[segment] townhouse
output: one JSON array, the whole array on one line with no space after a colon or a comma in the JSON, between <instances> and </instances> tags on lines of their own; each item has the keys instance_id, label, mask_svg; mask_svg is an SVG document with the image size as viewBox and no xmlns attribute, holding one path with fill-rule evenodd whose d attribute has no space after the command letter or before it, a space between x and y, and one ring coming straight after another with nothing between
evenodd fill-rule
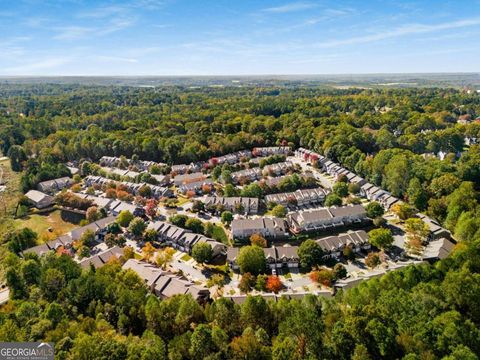
<instances>
[{"instance_id":1,"label":"townhouse","mask_svg":"<svg viewBox=\"0 0 480 360\"><path fill-rule=\"evenodd\" d=\"M204 163L198 162L199 163L182 164L176 165L172 165L171 168L171 173L169 173L173 176L177 176L176 175L189 173L201 171L204 165Z\"/></svg>"},{"instance_id":2,"label":"townhouse","mask_svg":"<svg viewBox=\"0 0 480 360\"><path fill-rule=\"evenodd\" d=\"M227 163L231 165L238 163L243 159L250 159L252 156L252 152L249 150L243 150L236 152L217 157L213 157L209 159L208 164L211 166L221 165Z\"/></svg>"},{"instance_id":3,"label":"townhouse","mask_svg":"<svg viewBox=\"0 0 480 360\"><path fill-rule=\"evenodd\" d=\"M422 255L422 259L428 261L435 261L444 259L449 256L456 244L446 238L440 238L435 240L430 241L424 250Z\"/></svg>"},{"instance_id":4,"label":"townhouse","mask_svg":"<svg viewBox=\"0 0 480 360\"><path fill-rule=\"evenodd\" d=\"M40 256L47 253L51 251L56 251L59 247L63 247L66 249L70 249L73 243L73 241L70 234L65 234L53 240L51 240L43 244L32 247L23 251L22 254L34 253Z\"/></svg>"},{"instance_id":5,"label":"townhouse","mask_svg":"<svg viewBox=\"0 0 480 360\"><path fill-rule=\"evenodd\" d=\"M119 259L123 254L123 250L117 246L113 247L92 256L88 258L82 259L79 263L82 269L87 269L92 266L96 269L100 268L113 259Z\"/></svg>"},{"instance_id":6,"label":"townhouse","mask_svg":"<svg viewBox=\"0 0 480 360\"><path fill-rule=\"evenodd\" d=\"M155 165L161 167L168 166L164 163L156 162L152 161L140 160L135 160L126 158L125 159L129 166L134 166L138 169L142 171L148 171L151 166ZM117 167L120 163L121 159L120 157L103 156L99 161L99 165L113 168Z\"/></svg>"},{"instance_id":7,"label":"townhouse","mask_svg":"<svg viewBox=\"0 0 480 360\"><path fill-rule=\"evenodd\" d=\"M314 188L312 189L300 189L293 192L281 193L266 195L265 198L266 203L273 203L285 206L306 206L316 204L323 204L327 193L324 189L320 188Z\"/></svg>"},{"instance_id":8,"label":"townhouse","mask_svg":"<svg viewBox=\"0 0 480 360\"><path fill-rule=\"evenodd\" d=\"M142 187L147 186L151 189L153 197L157 198L166 197L171 197L174 195L172 190L166 187L144 183L136 183L124 181L117 181L106 178L105 177L88 175L84 180L84 185L89 186L98 185L102 187L112 183L116 184L120 184L124 186L127 190L129 192L135 195L137 195Z\"/></svg>"},{"instance_id":9,"label":"townhouse","mask_svg":"<svg viewBox=\"0 0 480 360\"><path fill-rule=\"evenodd\" d=\"M257 157L260 156L282 155L286 155L290 154L291 150L292 149L288 146L279 146L275 147L255 147L252 151L252 155Z\"/></svg>"},{"instance_id":10,"label":"townhouse","mask_svg":"<svg viewBox=\"0 0 480 360\"><path fill-rule=\"evenodd\" d=\"M231 224L231 237L234 239L245 239L254 234L259 234L265 238L276 239L284 238L288 236L288 227L286 221L280 218L274 218L260 217L262 218L250 219L234 219Z\"/></svg>"},{"instance_id":11,"label":"townhouse","mask_svg":"<svg viewBox=\"0 0 480 360\"><path fill-rule=\"evenodd\" d=\"M53 194L65 188L67 188L74 184L73 180L71 178L67 177L62 177L56 179L44 181L39 183L37 186L37 190L48 194Z\"/></svg>"},{"instance_id":12,"label":"townhouse","mask_svg":"<svg viewBox=\"0 0 480 360\"><path fill-rule=\"evenodd\" d=\"M435 220L423 214L417 212L416 216L422 220L428 227L429 228L428 241L431 241L443 238L450 239L451 239L451 234L448 230L444 228Z\"/></svg>"},{"instance_id":13,"label":"townhouse","mask_svg":"<svg viewBox=\"0 0 480 360\"><path fill-rule=\"evenodd\" d=\"M393 196L388 192L370 183L364 183L360 188L360 196L364 197L371 201L376 201L380 203L388 211L392 206L400 201L399 199Z\"/></svg>"},{"instance_id":14,"label":"townhouse","mask_svg":"<svg viewBox=\"0 0 480 360\"><path fill-rule=\"evenodd\" d=\"M208 196L204 199L204 203L206 208L215 207L216 209L221 208L221 209L233 212L252 215L258 213L259 205L259 198L239 197L224 197Z\"/></svg>"},{"instance_id":15,"label":"townhouse","mask_svg":"<svg viewBox=\"0 0 480 360\"><path fill-rule=\"evenodd\" d=\"M262 175L267 176L278 176L283 175L294 169L294 165L293 163L289 161L285 161L285 162L274 163L274 164L264 166L262 169Z\"/></svg>"},{"instance_id":16,"label":"townhouse","mask_svg":"<svg viewBox=\"0 0 480 360\"><path fill-rule=\"evenodd\" d=\"M103 241L104 236L106 235L108 226L115 221L115 217L110 216L99 220L85 226L80 227L72 230L68 233L58 237L43 244L27 249L22 252L24 254L30 253L34 253L40 256L50 251L55 251L59 248L62 247L68 250L72 247L74 241L79 240L84 233L88 230L94 231L96 241Z\"/></svg>"},{"instance_id":17,"label":"townhouse","mask_svg":"<svg viewBox=\"0 0 480 360\"><path fill-rule=\"evenodd\" d=\"M181 193L183 194L187 194L189 192L194 192L197 194L201 194L205 188L209 189L209 191L212 191L214 187L214 182L210 179L205 179L200 181L194 182L192 182L180 185L177 190Z\"/></svg>"},{"instance_id":18,"label":"townhouse","mask_svg":"<svg viewBox=\"0 0 480 360\"><path fill-rule=\"evenodd\" d=\"M122 269L134 271L144 282L150 291L161 299L165 299L177 295L186 295L190 294L197 302L205 302L209 300L210 296L210 291L206 287L197 285L194 283L178 275L165 271L163 271L155 266L135 259L129 259L122 267Z\"/></svg>"},{"instance_id":19,"label":"townhouse","mask_svg":"<svg viewBox=\"0 0 480 360\"><path fill-rule=\"evenodd\" d=\"M350 231L346 233L327 237L315 240L317 244L319 244L322 249L324 253L324 258L332 258L339 259L342 254L342 251L347 247L352 247L353 252L357 253L363 250L368 250L372 247L368 241L368 234L362 230L358 231Z\"/></svg>"},{"instance_id":20,"label":"townhouse","mask_svg":"<svg viewBox=\"0 0 480 360\"><path fill-rule=\"evenodd\" d=\"M93 222L87 225L74 229L70 231L70 235L73 241L79 240L86 231L91 230L95 235L95 241L102 241L107 232L107 229L109 225L115 222L116 216L109 216L102 219Z\"/></svg>"},{"instance_id":21,"label":"townhouse","mask_svg":"<svg viewBox=\"0 0 480 360\"><path fill-rule=\"evenodd\" d=\"M299 267L298 246L291 246L275 247L263 248L265 256L268 269L272 270L275 269L294 269ZM227 262L232 270L236 271L239 270L239 266L236 261L241 248L235 247L229 247L227 251Z\"/></svg>"},{"instance_id":22,"label":"townhouse","mask_svg":"<svg viewBox=\"0 0 480 360\"><path fill-rule=\"evenodd\" d=\"M251 168L234 172L231 173L231 177L233 182L237 184L240 183L247 181L249 182L257 180L261 178L262 178L262 169L255 167L257 168Z\"/></svg>"},{"instance_id":23,"label":"townhouse","mask_svg":"<svg viewBox=\"0 0 480 360\"><path fill-rule=\"evenodd\" d=\"M144 215L144 209L136 205L119 200L80 193L75 194L84 199L90 200L100 209L104 209L110 214L114 216L118 216L121 211L126 210L130 212L135 216L140 216L140 217Z\"/></svg>"},{"instance_id":24,"label":"townhouse","mask_svg":"<svg viewBox=\"0 0 480 360\"><path fill-rule=\"evenodd\" d=\"M265 179L260 180L260 182L268 186L269 187L274 187L276 186L284 180L288 178L293 175L284 175L286 176L272 177ZM312 172L307 172L302 173L297 175L304 181L306 181L314 179L314 176Z\"/></svg>"},{"instance_id":25,"label":"townhouse","mask_svg":"<svg viewBox=\"0 0 480 360\"><path fill-rule=\"evenodd\" d=\"M195 173L191 173L178 175L173 178L173 182L177 187L184 184L200 182L206 179L207 176L204 173L200 172L193 172Z\"/></svg>"},{"instance_id":26,"label":"townhouse","mask_svg":"<svg viewBox=\"0 0 480 360\"><path fill-rule=\"evenodd\" d=\"M117 175L121 177L130 178L128 179L134 180L139 176L142 174L139 172L126 169L115 168L109 167L101 167L101 168L105 173L110 174Z\"/></svg>"},{"instance_id":27,"label":"townhouse","mask_svg":"<svg viewBox=\"0 0 480 360\"><path fill-rule=\"evenodd\" d=\"M52 205L54 202L54 197L37 190L29 190L25 195L26 198L28 198L29 202L34 206L39 209L43 209L48 207Z\"/></svg>"},{"instance_id":28,"label":"townhouse","mask_svg":"<svg viewBox=\"0 0 480 360\"><path fill-rule=\"evenodd\" d=\"M152 229L156 231L158 240L163 243L174 248L184 252L191 253L194 245L201 242L205 242L211 245L214 257L224 255L226 251L226 246L223 244L213 239L207 237L203 235L194 233L189 230L181 228L169 223L161 221L156 221L148 223L147 229Z\"/></svg>"},{"instance_id":29,"label":"townhouse","mask_svg":"<svg viewBox=\"0 0 480 360\"><path fill-rule=\"evenodd\" d=\"M317 153L307 149L303 148L298 148L300 149L295 150L294 155L297 158L305 162L308 162L315 165L320 161L325 159L325 157Z\"/></svg>"},{"instance_id":30,"label":"townhouse","mask_svg":"<svg viewBox=\"0 0 480 360\"><path fill-rule=\"evenodd\" d=\"M368 220L366 211L362 205L348 205L350 206L322 208L293 212L287 215L287 221L292 232L295 233L315 231L342 226L349 224L360 223Z\"/></svg>"}]
</instances>

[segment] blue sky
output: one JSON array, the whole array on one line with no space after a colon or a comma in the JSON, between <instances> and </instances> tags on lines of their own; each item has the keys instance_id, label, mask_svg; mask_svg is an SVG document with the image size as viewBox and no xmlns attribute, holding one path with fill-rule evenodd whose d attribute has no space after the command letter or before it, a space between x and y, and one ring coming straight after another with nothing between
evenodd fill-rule
<instances>
[{"instance_id":1,"label":"blue sky","mask_svg":"<svg viewBox=\"0 0 480 360\"><path fill-rule=\"evenodd\" d=\"M333 1L191 0L137 0L115 1L67 0L0 0L0 75L188 75L317 74L434 72L480 72L480 0L422 1L377 0Z\"/></svg>"}]
</instances>

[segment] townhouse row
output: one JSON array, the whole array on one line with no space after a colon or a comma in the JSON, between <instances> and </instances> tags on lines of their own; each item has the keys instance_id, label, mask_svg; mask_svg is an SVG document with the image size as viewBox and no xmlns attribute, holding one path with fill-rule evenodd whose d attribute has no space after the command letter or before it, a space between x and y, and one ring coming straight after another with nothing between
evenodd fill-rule
<instances>
[{"instance_id":1,"label":"townhouse row","mask_svg":"<svg viewBox=\"0 0 480 360\"><path fill-rule=\"evenodd\" d=\"M122 267L122 269L134 271L143 281L150 291L161 299L165 299L177 295L190 295L197 301L202 303L208 301L210 297L210 291L206 287L197 285L191 281L170 272L164 271L153 265L134 259L128 259Z\"/></svg>"},{"instance_id":2,"label":"townhouse row","mask_svg":"<svg viewBox=\"0 0 480 360\"><path fill-rule=\"evenodd\" d=\"M169 223L161 221L153 221L148 224L147 229L152 229L156 231L158 241L163 243L176 249L184 252L191 253L195 244L203 242L210 244L212 248L214 257L226 254L226 247L224 244L200 234L194 233L189 230L181 228Z\"/></svg>"},{"instance_id":3,"label":"townhouse row","mask_svg":"<svg viewBox=\"0 0 480 360\"><path fill-rule=\"evenodd\" d=\"M151 189L152 194L154 198L169 197L174 197L173 191L166 187L159 186L146 183L137 183L122 181L117 181L106 178L105 177L89 175L90 176L85 177L84 182L86 186L92 186L97 185L102 186L106 186L112 183L119 184L123 185L127 190L129 192L135 195L137 195L142 187L147 186Z\"/></svg>"},{"instance_id":4,"label":"townhouse row","mask_svg":"<svg viewBox=\"0 0 480 360\"><path fill-rule=\"evenodd\" d=\"M343 251L346 247L350 247L354 253L358 253L364 250L369 250L371 246L368 240L368 234L362 230L357 231L352 231L334 236L331 236L315 240L322 249L325 259L331 258L340 259ZM294 269L299 267L300 260L298 254L298 246L286 246L278 247L275 246L262 249L265 255L268 270L279 269ZM227 262L232 270L236 271L240 269L237 260L241 248L237 247L230 247L227 251Z\"/></svg>"}]
</instances>

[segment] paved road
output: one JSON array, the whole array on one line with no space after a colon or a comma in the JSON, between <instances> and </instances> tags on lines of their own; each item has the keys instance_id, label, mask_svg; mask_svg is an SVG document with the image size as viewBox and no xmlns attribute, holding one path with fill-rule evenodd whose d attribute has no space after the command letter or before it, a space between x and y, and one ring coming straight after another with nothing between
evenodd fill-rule
<instances>
[{"instance_id":1,"label":"paved road","mask_svg":"<svg viewBox=\"0 0 480 360\"><path fill-rule=\"evenodd\" d=\"M332 189L333 185L334 185L335 181L333 180L328 176L322 173L317 169L310 165L309 165L297 158L292 156L293 157L288 157L287 160L299 165L303 171L310 171L312 172L315 179L320 182L321 186L327 189Z\"/></svg>"}]
</instances>

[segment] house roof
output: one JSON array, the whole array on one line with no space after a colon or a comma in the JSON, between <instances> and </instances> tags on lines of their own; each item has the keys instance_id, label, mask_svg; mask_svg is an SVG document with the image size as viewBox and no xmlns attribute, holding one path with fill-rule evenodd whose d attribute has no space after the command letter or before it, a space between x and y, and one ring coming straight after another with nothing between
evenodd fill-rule
<instances>
[{"instance_id":1,"label":"house roof","mask_svg":"<svg viewBox=\"0 0 480 360\"><path fill-rule=\"evenodd\" d=\"M427 245L425 249L422 257L424 260L435 259L443 259L447 257L454 250L455 244L447 239L446 238L442 238L437 240L432 241Z\"/></svg>"},{"instance_id":2,"label":"house roof","mask_svg":"<svg viewBox=\"0 0 480 360\"><path fill-rule=\"evenodd\" d=\"M28 199L35 203L38 203L45 200L49 201L53 201L54 198L51 196L40 191L36 190L29 190L25 195Z\"/></svg>"}]
</instances>

